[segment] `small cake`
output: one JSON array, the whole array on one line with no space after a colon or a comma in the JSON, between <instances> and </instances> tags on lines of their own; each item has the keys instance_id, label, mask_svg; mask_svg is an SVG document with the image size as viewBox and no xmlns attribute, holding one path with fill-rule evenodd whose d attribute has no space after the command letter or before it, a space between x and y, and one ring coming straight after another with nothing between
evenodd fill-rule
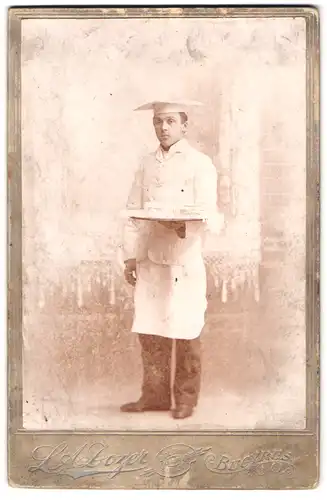
<instances>
[{"instance_id":1,"label":"small cake","mask_svg":"<svg viewBox=\"0 0 327 500\"><path fill-rule=\"evenodd\" d=\"M154 202L146 202L144 207L147 212L152 215L157 215L161 214L167 217L171 216L172 217L179 217L183 215L188 216L199 216L199 217L203 216L203 210L201 207L197 207L193 205L185 205L173 206L168 203L158 202Z\"/></svg>"},{"instance_id":2,"label":"small cake","mask_svg":"<svg viewBox=\"0 0 327 500\"><path fill-rule=\"evenodd\" d=\"M171 205L171 204L159 202L154 202L150 201L152 202L146 202L144 207L146 212L151 216L157 216L172 217L177 214L176 209L174 209Z\"/></svg>"}]
</instances>

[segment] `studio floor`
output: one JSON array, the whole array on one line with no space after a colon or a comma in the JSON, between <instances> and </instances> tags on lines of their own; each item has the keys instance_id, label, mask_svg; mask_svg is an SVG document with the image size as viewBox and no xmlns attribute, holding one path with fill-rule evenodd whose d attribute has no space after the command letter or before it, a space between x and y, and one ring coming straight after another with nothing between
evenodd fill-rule
<instances>
[{"instance_id":1,"label":"studio floor","mask_svg":"<svg viewBox=\"0 0 327 500\"><path fill-rule=\"evenodd\" d=\"M135 399L136 391L126 391L124 395L113 397L104 387L100 390L91 392L91 388L85 391L85 395L80 394L70 398L63 393L61 398L53 399L50 395L41 399L33 397L24 401L24 427L28 429L69 430L79 429L131 431L136 430L150 431L155 430L188 430L192 431L203 430L231 430L272 429L303 429L305 425L304 410L304 398L302 398L303 404L296 406L294 400L287 397L286 388L280 388L279 392L274 394L246 394L242 397L234 394L221 391L211 396L202 395L196 410L190 418L183 420L174 420L168 412L151 412L136 414L120 413L119 408L120 404Z\"/></svg>"}]
</instances>

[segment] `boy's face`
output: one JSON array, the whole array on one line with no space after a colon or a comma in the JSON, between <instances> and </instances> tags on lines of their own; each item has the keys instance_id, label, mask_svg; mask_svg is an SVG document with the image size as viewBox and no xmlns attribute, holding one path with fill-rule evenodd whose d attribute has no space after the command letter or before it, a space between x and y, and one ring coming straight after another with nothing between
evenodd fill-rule
<instances>
[{"instance_id":1,"label":"boy's face","mask_svg":"<svg viewBox=\"0 0 327 500\"><path fill-rule=\"evenodd\" d=\"M183 138L187 128L187 122L182 123L182 119L180 113L176 112L177 113L164 113L156 114L153 119L154 128L155 128L156 135L161 145L164 149L168 149L174 144Z\"/></svg>"}]
</instances>

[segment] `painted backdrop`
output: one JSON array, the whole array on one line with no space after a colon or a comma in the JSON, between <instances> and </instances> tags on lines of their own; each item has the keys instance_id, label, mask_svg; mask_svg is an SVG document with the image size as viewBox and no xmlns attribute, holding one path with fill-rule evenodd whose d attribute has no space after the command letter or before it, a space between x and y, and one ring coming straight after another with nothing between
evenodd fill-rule
<instances>
[{"instance_id":1,"label":"painted backdrop","mask_svg":"<svg viewBox=\"0 0 327 500\"><path fill-rule=\"evenodd\" d=\"M117 410L120 403L138 395L141 373L137 340L129 332L132 314L132 290L123 283L119 254L122 233L119 217L141 155L157 147L150 114L132 112L135 107L164 93L202 101L205 106L190 115L189 142L212 157L218 172L218 200L226 222L222 235L209 243L206 253L209 310L203 338L204 367L202 397L197 416L183 425L206 428L303 428L305 421L305 329L304 325L305 177L305 28L302 19L234 19L24 20L22 54L24 324L24 409L26 426L40 428L105 427L124 428L137 426L167 428L177 425L166 418L126 422Z\"/></svg>"}]
</instances>

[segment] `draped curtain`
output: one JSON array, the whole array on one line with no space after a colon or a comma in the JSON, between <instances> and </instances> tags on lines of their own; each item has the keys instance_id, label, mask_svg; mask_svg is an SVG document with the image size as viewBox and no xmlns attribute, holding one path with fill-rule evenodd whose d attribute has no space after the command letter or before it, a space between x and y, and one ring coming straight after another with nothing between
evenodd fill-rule
<instances>
[{"instance_id":1,"label":"draped curtain","mask_svg":"<svg viewBox=\"0 0 327 500\"><path fill-rule=\"evenodd\" d=\"M251 290L258 301L260 293L259 286L260 240L260 202L259 198L260 174L260 122L262 110L262 92L260 88L260 73L250 66L248 70L246 67L239 67L238 71L221 79L222 90L220 114L221 118L218 141L219 145L218 164L218 200L219 208L225 215L225 227L219 237L211 237L206 246L206 258L211 273L214 277L216 287L220 288L222 301L225 302L246 285Z\"/></svg>"}]
</instances>

